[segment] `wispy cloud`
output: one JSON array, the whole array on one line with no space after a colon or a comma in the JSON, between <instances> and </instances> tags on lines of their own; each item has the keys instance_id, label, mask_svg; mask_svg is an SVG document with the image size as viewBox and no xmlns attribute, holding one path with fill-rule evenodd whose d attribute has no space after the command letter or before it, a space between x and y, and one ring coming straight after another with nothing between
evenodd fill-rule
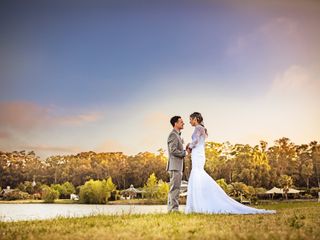
<instances>
[{"instance_id":1,"label":"wispy cloud","mask_svg":"<svg viewBox=\"0 0 320 240\"><path fill-rule=\"evenodd\" d=\"M37 152L42 152L59 153L77 153L83 150L80 149L82 148L72 146L68 147L56 146L44 144L39 144L37 145L26 145L18 147L19 148L29 150L33 150Z\"/></svg>"},{"instance_id":2,"label":"wispy cloud","mask_svg":"<svg viewBox=\"0 0 320 240\"><path fill-rule=\"evenodd\" d=\"M244 53L250 49L254 49L258 46L262 47L261 44L267 47L273 48L274 44L287 47L291 46L295 46L296 51L302 47L304 42L303 35L301 32L301 27L297 21L291 18L285 17L275 17L259 25L255 28L248 32L237 35L233 38L229 46L227 47L226 52L227 55L231 56Z\"/></svg>"},{"instance_id":3,"label":"wispy cloud","mask_svg":"<svg viewBox=\"0 0 320 240\"><path fill-rule=\"evenodd\" d=\"M272 18L272 19L261 26L257 32L259 32L263 34L267 37L271 39L275 37L285 37L286 39L290 39L294 38L296 39L300 36L299 24L297 21L291 18L285 17L275 17L277 18Z\"/></svg>"},{"instance_id":4,"label":"wispy cloud","mask_svg":"<svg viewBox=\"0 0 320 240\"><path fill-rule=\"evenodd\" d=\"M57 123L59 123L63 125L80 125L84 123L90 122L94 122L98 120L102 115L101 113L97 112L91 112L93 113L89 113L73 115L68 116L58 117L55 119Z\"/></svg>"},{"instance_id":5,"label":"wispy cloud","mask_svg":"<svg viewBox=\"0 0 320 240\"><path fill-rule=\"evenodd\" d=\"M14 102L0 102L0 125L4 128L9 128L18 131L25 131L36 128L57 126L61 125L64 126L77 125L81 125L90 122L95 122L103 115L99 112L90 112L71 114L59 114L56 107L48 106L43 106L37 103L20 101L16 101Z\"/></svg>"},{"instance_id":6,"label":"wispy cloud","mask_svg":"<svg viewBox=\"0 0 320 240\"><path fill-rule=\"evenodd\" d=\"M16 129L20 130L21 129L26 129L31 128L35 126L43 125L49 122L50 118L49 117L49 113L50 111L48 107L43 107L37 104L29 102L19 102L0 102L0 113L1 111L0 120L0 125L3 127L7 127Z\"/></svg>"},{"instance_id":7,"label":"wispy cloud","mask_svg":"<svg viewBox=\"0 0 320 240\"><path fill-rule=\"evenodd\" d=\"M5 131L0 131L0 139L8 139L12 136L11 135L9 132Z\"/></svg>"},{"instance_id":8,"label":"wispy cloud","mask_svg":"<svg viewBox=\"0 0 320 240\"><path fill-rule=\"evenodd\" d=\"M320 80L317 76L316 72L314 72L310 69L299 65L292 65L282 72L277 74L274 79L270 88L269 95L282 97L282 98L291 96L292 97L301 97L307 97L309 98L318 95L318 91L320 90Z\"/></svg>"}]
</instances>

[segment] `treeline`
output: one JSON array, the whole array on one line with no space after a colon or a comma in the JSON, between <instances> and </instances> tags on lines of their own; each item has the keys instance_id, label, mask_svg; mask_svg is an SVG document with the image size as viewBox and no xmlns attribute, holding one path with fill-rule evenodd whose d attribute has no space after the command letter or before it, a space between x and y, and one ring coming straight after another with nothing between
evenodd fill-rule
<instances>
[{"instance_id":1,"label":"treeline","mask_svg":"<svg viewBox=\"0 0 320 240\"><path fill-rule=\"evenodd\" d=\"M320 187L320 145L315 140L309 144L296 145L287 138L282 138L275 141L275 145L268 148L267 142L261 140L259 145L253 146L240 144L232 145L228 143L223 144L210 142L206 144L206 159L207 157L206 168L207 172L215 179L225 179L227 183L238 182L242 182L249 186L258 187L270 188L274 186L281 187L284 185L300 187L301 188Z\"/></svg>"},{"instance_id":2,"label":"treeline","mask_svg":"<svg viewBox=\"0 0 320 240\"><path fill-rule=\"evenodd\" d=\"M53 156L41 160L33 151L0 152L0 186L4 188L9 185L13 188L17 187L20 183L33 180L48 185L69 182L78 187L91 179L102 180L111 177L118 189L126 189L132 184L136 187L143 187L152 173L164 181L168 181L169 177L166 171L167 154L161 149L156 154L147 152L137 154L133 156L129 156L122 153L107 153L83 152L75 155ZM207 160L205 170L215 179L225 179L226 183L242 182L250 186L268 188L282 185L283 179L288 179L294 186L303 188L320 187L320 144L315 141L308 144L296 145L287 138L282 138L274 142L273 146L268 147L267 142L261 141L259 145L253 146L246 144L238 144L207 142L206 147L206 156ZM186 159L187 167L186 176L190 170L190 160Z\"/></svg>"},{"instance_id":3,"label":"treeline","mask_svg":"<svg viewBox=\"0 0 320 240\"><path fill-rule=\"evenodd\" d=\"M28 152L24 151L4 152L0 152L0 187L4 188L9 185L13 188L17 187L22 182L35 180L36 182L49 185L69 182L76 186L82 185L90 179L101 180L111 177L118 189L123 189L127 188L132 184L137 187L141 187L146 183L149 176L154 172L159 179L168 180L167 172L165 171L167 159L163 150L159 150L157 154L146 152L132 156L128 156L122 153L107 153L83 152L75 155L55 156L51 156L44 160L39 158L33 151Z\"/></svg>"}]
</instances>

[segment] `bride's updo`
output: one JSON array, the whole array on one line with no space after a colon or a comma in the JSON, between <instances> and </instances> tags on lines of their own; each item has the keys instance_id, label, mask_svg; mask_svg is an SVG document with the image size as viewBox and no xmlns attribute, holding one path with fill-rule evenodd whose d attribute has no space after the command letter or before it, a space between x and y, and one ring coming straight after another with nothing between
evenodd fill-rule
<instances>
[{"instance_id":1,"label":"bride's updo","mask_svg":"<svg viewBox=\"0 0 320 240\"><path fill-rule=\"evenodd\" d=\"M206 135L208 136L208 134L207 130L204 125L203 118L201 114L202 113L196 112L193 113L189 116L193 119L196 118L198 123L203 127L204 127Z\"/></svg>"}]
</instances>

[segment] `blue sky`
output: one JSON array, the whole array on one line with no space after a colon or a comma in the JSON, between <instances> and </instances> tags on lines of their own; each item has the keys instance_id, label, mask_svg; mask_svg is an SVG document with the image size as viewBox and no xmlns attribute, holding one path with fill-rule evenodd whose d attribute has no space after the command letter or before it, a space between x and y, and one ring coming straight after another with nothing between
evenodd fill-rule
<instances>
[{"instance_id":1,"label":"blue sky","mask_svg":"<svg viewBox=\"0 0 320 240\"><path fill-rule=\"evenodd\" d=\"M75 1L48 3L41 1L1 1L0 6L0 111L0 143L3 150L35 149L41 156L74 153L78 151L122 151L132 154L142 151L155 151L161 147L166 148L166 139L170 126L167 121L172 115L179 114L188 122L188 115L194 111L202 112L210 134L209 140L238 142L256 144L263 139L271 143L279 137L287 136L297 143L307 143L312 140L319 140L320 128L318 123L320 119L319 100L320 46L319 14L320 4L316 1L247 1L182 1ZM193 129L186 124L184 138L188 141Z\"/></svg>"}]
</instances>

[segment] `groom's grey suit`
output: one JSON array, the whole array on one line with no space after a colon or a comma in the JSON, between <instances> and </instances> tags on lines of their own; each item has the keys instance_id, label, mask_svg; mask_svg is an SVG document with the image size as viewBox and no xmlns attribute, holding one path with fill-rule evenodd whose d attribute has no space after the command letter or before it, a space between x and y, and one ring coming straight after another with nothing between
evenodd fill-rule
<instances>
[{"instance_id":1,"label":"groom's grey suit","mask_svg":"<svg viewBox=\"0 0 320 240\"><path fill-rule=\"evenodd\" d=\"M168 196L168 211L178 211L179 205L179 196L182 177L182 173L184 165L184 157L186 156L186 152L183 147L183 143L179 132L173 129L168 138L168 147L169 157L167 165L167 170L170 175L170 190Z\"/></svg>"}]
</instances>

